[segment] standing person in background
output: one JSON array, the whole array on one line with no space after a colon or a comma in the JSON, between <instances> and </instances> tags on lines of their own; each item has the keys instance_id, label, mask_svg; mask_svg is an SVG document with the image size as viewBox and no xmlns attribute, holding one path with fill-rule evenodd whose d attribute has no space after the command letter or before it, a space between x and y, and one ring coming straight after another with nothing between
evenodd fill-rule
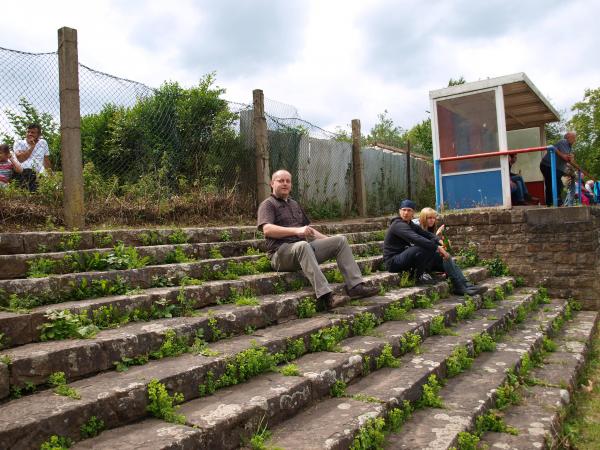
<instances>
[{"instance_id":1,"label":"standing person in background","mask_svg":"<svg viewBox=\"0 0 600 450\"><path fill-rule=\"evenodd\" d=\"M9 146L5 144L0 144L0 188L4 188L7 187L10 180L16 172L18 174L22 172L23 170L19 162L13 154L11 154Z\"/></svg>"},{"instance_id":2,"label":"standing person in background","mask_svg":"<svg viewBox=\"0 0 600 450\"><path fill-rule=\"evenodd\" d=\"M41 127L37 124L30 124L27 128L26 138L15 142L13 148L16 157L21 164L23 172L14 178L20 182L22 187L26 188L31 192L37 191L37 174L42 174L47 170L51 170L51 163L49 157L49 148L45 139L41 138Z\"/></svg>"},{"instance_id":3,"label":"standing person in background","mask_svg":"<svg viewBox=\"0 0 600 450\"><path fill-rule=\"evenodd\" d=\"M564 139L559 140L555 145L556 151L556 176L558 203L559 207L563 204L562 197L563 183L561 177L567 174L567 163L574 161L573 152L573 146L576 141L576 133L573 131L569 131L564 135ZM553 206L552 178L550 155L548 151L540 163L540 170L544 178L546 203L547 206Z\"/></svg>"}]
</instances>

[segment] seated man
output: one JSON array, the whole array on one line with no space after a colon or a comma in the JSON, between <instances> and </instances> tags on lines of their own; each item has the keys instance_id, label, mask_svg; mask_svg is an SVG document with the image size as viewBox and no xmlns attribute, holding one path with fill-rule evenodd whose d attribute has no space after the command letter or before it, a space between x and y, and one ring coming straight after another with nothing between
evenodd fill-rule
<instances>
[{"instance_id":1,"label":"seated man","mask_svg":"<svg viewBox=\"0 0 600 450\"><path fill-rule=\"evenodd\" d=\"M400 203L399 216L393 219L385 237L383 255L385 264L388 271L395 273L406 271L413 273L419 284L428 284L433 280L426 272L433 271L445 272L452 281L453 290L456 295L474 295L484 293L488 288L474 285L467 281L461 270L455 263L447 251L443 247L441 239L434 234L425 230L412 222L416 205L413 201L406 199Z\"/></svg>"},{"instance_id":2,"label":"seated man","mask_svg":"<svg viewBox=\"0 0 600 450\"><path fill-rule=\"evenodd\" d=\"M345 236L328 237L309 226L310 222L299 204L290 197L292 185L291 174L284 170L279 170L272 175L271 185L272 195L261 203L258 210L257 227L264 233L267 243L267 250L273 268L278 271L295 271L301 269L313 287L319 304L329 307L336 306L330 287L318 264L335 257L345 281L347 293L352 298L359 298L374 295L379 291L376 287L365 286L361 272L354 258Z\"/></svg>"},{"instance_id":3,"label":"seated man","mask_svg":"<svg viewBox=\"0 0 600 450\"><path fill-rule=\"evenodd\" d=\"M37 191L37 178L36 174L43 174L47 169L51 169L51 163L49 157L49 148L45 139L41 138L41 127L37 124L30 124L27 129L26 139L15 141L13 149L16 157L21 164L23 172L14 178L21 183L21 186L32 192Z\"/></svg>"},{"instance_id":4,"label":"seated man","mask_svg":"<svg viewBox=\"0 0 600 450\"><path fill-rule=\"evenodd\" d=\"M539 202L539 199L530 195L528 191L525 183L521 175L516 174L511 171L510 175L511 195L512 205L526 205L528 200L535 203ZM517 159L517 154L509 155L509 170L512 170L512 166L516 163Z\"/></svg>"}]
</instances>

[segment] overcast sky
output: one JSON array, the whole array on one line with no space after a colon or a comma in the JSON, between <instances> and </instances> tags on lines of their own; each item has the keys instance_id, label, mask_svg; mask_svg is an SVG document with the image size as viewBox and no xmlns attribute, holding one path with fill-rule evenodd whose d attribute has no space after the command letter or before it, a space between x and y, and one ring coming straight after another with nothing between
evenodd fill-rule
<instances>
[{"instance_id":1,"label":"overcast sky","mask_svg":"<svg viewBox=\"0 0 600 450\"><path fill-rule=\"evenodd\" d=\"M446 86L449 79L463 76L469 82L523 71L558 110L565 109L583 98L585 88L600 88L600 34L597 21L600 16L600 1L518 0L379 1L333 0L161 0L129 0L47 1L30 0L26 2L3 2L1 12L0 47L30 52L56 51L58 27L67 26L78 29L80 62L95 69L157 87L168 79L187 87L196 83L206 73L216 71L218 85L227 89L226 99L251 104L251 89L262 88L267 98L295 106L302 118L327 129L346 128L353 117L361 119L364 133L368 131L385 108L397 125L407 128L428 117L428 91ZM289 113L281 107L281 116Z\"/></svg>"}]
</instances>

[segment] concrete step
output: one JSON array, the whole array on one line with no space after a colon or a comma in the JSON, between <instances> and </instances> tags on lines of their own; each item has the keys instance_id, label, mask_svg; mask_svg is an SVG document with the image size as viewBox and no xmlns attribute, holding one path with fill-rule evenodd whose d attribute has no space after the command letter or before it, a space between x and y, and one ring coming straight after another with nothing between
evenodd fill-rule
<instances>
[{"instance_id":1,"label":"concrete step","mask_svg":"<svg viewBox=\"0 0 600 450\"><path fill-rule=\"evenodd\" d=\"M449 449L457 446L459 433L473 430L476 418L493 408L496 390L507 380L506 370L520 367L521 359L525 353L530 354L540 348L544 335L537 325L539 320L530 320L519 326L511 333L507 335L498 343L496 351L482 354L474 362L470 370L448 380L439 393L444 402L444 409L435 409L427 408L416 411L400 432L391 434L387 440L391 448L406 449L420 448L427 449ZM564 311L565 302L556 300L547 307L558 312ZM552 332L551 327L545 326L544 332ZM537 315L540 319L546 313L538 311Z\"/></svg>"},{"instance_id":2,"label":"concrete step","mask_svg":"<svg viewBox=\"0 0 600 450\"><path fill-rule=\"evenodd\" d=\"M583 368L592 338L595 334L599 318L598 311L582 311L573 314L573 319L565 324L564 328L554 340L558 347L556 352L547 354L542 366L531 370L530 377L534 384L522 390L522 399L520 404L511 406L505 410L503 415L505 423L517 429L518 435L494 432L485 432L481 438L481 445L486 445L491 449L518 450L528 448L557 448L561 446L559 436L561 428L564 410L570 402L572 394L577 387L577 378Z\"/></svg>"},{"instance_id":3,"label":"concrete step","mask_svg":"<svg viewBox=\"0 0 600 450\"><path fill-rule=\"evenodd\" d=\"M211 341L218 340L213 329L218 329L223 336L241 335L250 328L259 329L296 318L298 304L303 298L315 296L308 291L301 291L297 293L262 296L258 298L259 304L255 306L217 305L200 310L197 316L159 319L148 322L132 322L113 329L101 330L94 338L84 339L67 339L27 344L0 352L0 358L10 359L10 385L19 388L32 383L37 386L45 383L51 373L62 370L71 381L113 368L115 363L125 357L130 358L151 353L161 347L166 331L172 330L190 345L197 333L201 332L205 339ZM367 277L367 282L376 285L397 285L398 278L396 274L383 273ZM343 291L343 285L333 285L336 291ZM440 283L439 290L447 290L446 283ZM400 295L410 295L412 290L400 292ZM419 288L416 292L426 293L425 288ZM383 314L381 305L379 309L379 315ZM386 298L386 302L393 301Z\"/></svg>"},{"instance_id":4,"label":"concrete step","mask_svg":"<svg viewBox=\"0 0 600 450\"><path fill-rule=\"evenodd\" d=\"M255 225L245 226L214 227L204 228L157 228L94 230L87 230L76 232L35 232L13 233L0 233L0 254L29 254L59 251L67 249L78 250L98 248L110 248L119 241L123 242L127 245L140 246L151 244L171 244L175 234L183 234L188 243L238 241L258 238L259 234ZM376 218L359 219L342 223L315 223L315 227L325 234L334 234L381 230L387 227L389 219L384 217Z\"/></svg>"},{"instance_id":5,"label":"concrete step","mask_svg":"<svg viewBox=\"0 0 600 450\"><path fill-rule=\"evenodd\" d=\"M131 294L93 298L84 300L60 302L61 298L49 298L56 303L33 308L27 312L16 312L0 311L0 327L4 333L3 342L4 349L41 340L39 326L49 321L47 316L48 312L69 310L74 314L86 313L89 318L93 318L95 312L101 309L113 308L115 312L121 315L137 310L144 312L150 311L157 301L165 301L170 305L180 305L181 295L196 309L215 304L218 300L227 298L234 292L253 291L257 296L303 288L309 284L306 278L299 272L267 272L262 274L241 276L236 280L220 280L204 282L199 285L194 285L152 288ZM360 268L369 272L375 272L381 263L381 257L369 257L356 260ZM320 265L325 273L336 268L336 262ZM388 279L390 283L398 282L397 276ZM476 276L477 271L473 271L471 276Z\"/></svg>"},{"instance_id":6,"label":"concrete step","mask_svg":"<svg viewBox=\"0 0 600 450\"><path fill-rule=\"evenodd\" d=\"M307 279L299 272L269 272L256 275L241 276L236 280L222 280L206 282L199 285L179 286L164 288L151 288L138 293L67 302L59 302L34 308L28 312L0 312L0 325L4 334L2 342L4 349L40 341L40 326L49 321L48 312L68 310L75 314L86 314L91 320L100 309L113 308L115 312L122 315L138 310L138 312L150 312L158 301L171 305L181 306L182 294L187 305L196 309L215 304L228 297L235 291L239 293L250 289L256 296L272 294L276 292L304 289L308 284ZM382 257L369 257L356 260L359 267L366 273L376 272L382 261ZM476 282L488 273L476 268L464 272ZM398 284L399 279L398 275L380 272L387 284ZM328 263L320 265L325 274L337 268L336 263ZM338 285L338 290L344 290ZM313 295L311 289L309 295Z\"/></svg>"},{"instance_id":7,"label":"concrete step","mask_svg":"<svg viewBox=\"0 0 600 450\"><path fill-rule=\"evenodd\" d=\"M385 368L377 371L349 386L346 391L347 399L329 399L310 407L293 418L273 428L272 437L268 445L289 449L345 449L350 447L357 432L370 418L385 417L386 411L406 401L414 402L421 397L423 387L432 373L441 378L445 376L447 368L446 363L455 348L460 345L471 347L473 336L485 332L492 334L516 316L519 306L528 304L533 298L533 294L515 296L498 304L494 311L482 310L471 320L461 323L454 329L456 336L434 336L426 340L421 347L421 354L417 355L409 354L402 357L399 368ZM559 314L559 310L543 313L541 318L531 318L527 333L537 333L540 326L546 326L552 318Z\"/></svg>"},{"instance_id":8,"label":"concrete step","mask_svg":"<svg viewBox=\"0 0 600 450\"><path fill-rule=\"evenodd\" d=\"M295 414L308 404L327 395L333 383L338 379L348 382L367 374L365 367L375 371L375 358L381 354L385 344L392 344L396 354L400 353L398 342L400 337L414 332L427 334L429 320L435 315L444 314L449 318L456 305L456 299L449 299L435 305L435 312L428 309L414 311L414 322L400 321L389 321L375 329L372 336L356 336L340 342L340 351L335 353L325 352L307 354L294 361L299 371L299 376L286 377L279 374L264 374L246 383L217 391L214 395L185 403L178 412L185 415L187 425L193 427L187 430L179 428L173 430L174 435L171 439L161 438L163 424L150 420L104 433L98 438L79 443L75 448L92 448L97 449L120 448L126 445L149 448L183 448L182 437L189 448L231 449L239 447L240 443L248 439L254 430L263 425L272 426ZM378 303L377 299L366 299L372 304L355 307L363 311ZM357 402L359 408L371 409L372 405ZM501 286L503 282L497 281L490 286ZM158 439L148 439L154 435Z\"/></svg>"},{"instance_id":9,"label":"concrete step","mask_svg":"<svg viewBox=\"0 0 600 450\"><path fill-rule=\"evenodd\" d=\"M131 269L70 273L39 278L0 280L0 305L8 306L9 296L13 294L20 296L29 295L50 297L55 296L71 299L74 290L84 283L89 285L95 279L107 280L124 284L131 288L145 288L155 287L157 281L170 280L175 283L185 277L189 277L203 280L222 279L221 273L226 273L232 264L244 264L255 265L265 255L251 255L226 258L208 259L195 262L166 264L147 266L136 269ZM355 258L364 254L381 253L381 243L375 244L355 244L351 245ZM260 271L255 266L256 274ZM266 268L270 270L270 265Z\"/></svg>"},{"instance_id":10,"label":"concrete step","mask_svg":"<svg viewBox=\"0 0 600 450\"><path fill-rule=\"evenodd\" d=\"M169 244L135 247L140 257L149 257L152 265L165 264L175 250L183 252L188 258L198 260L215 258L212 253L217 252L226 258L246 255L249 249L254 252L266 252L266 241L262 239L254 239L250 240L202 243ZM87 250L51 252L32 254L18 254L0 255L0 266L5 268L0 275L0 279L26 278L31 264L41 259L53 261L54 265L52 273L57 274L74 272L69 258L76 259L76 256L89 257L95 254L105 256L112 252L113 248L95 248ZM382 231L368 231L364 232L348 233L344 234L351 244L355 244L382 241Z\"/></svg>"},{"instance_id":11,"label":"concrete step","mask_svg":"<svg viewBox=\"0 0 600 450\"><path fill-rule=\"evenodd\" d=\"M327 327L348 322L360 312L381 310L381 301L394 302L420 292L426 292L426 288L410 288L386 294L385 299L372 299L373 305L357 305L354 313L327 314L309 319L299 319L284 324L272 326L256 332L251 336L240 336L223 340L209 345L210 350L218 352L217 356L206 356L186 354L177 357L151 361L143 366L131 367L127 372L108 372L68 384L80 393L82 399L76 400L55 395L48 390L8 402L0 408L0 448L28 448L38 445L52 434L68 436L75 440L79 439L79 427L93 415L103 420L107 428L115 428L145 417L147 404L146 387L151 379L155 378L166 385L169 392L181 392L187 401L199 397L198 385L206 382L209 371L216 379L221 376L232 357L257 345L265 347L271 354L284 351L291 340L302 339L306 347L310 349L310 336ZM442 283L430 289L447 289L446 283ZM508 279L496 282L501 285L507 283ZM454 299L455 305L466 299Z\"/></svg>"}]
</instances>

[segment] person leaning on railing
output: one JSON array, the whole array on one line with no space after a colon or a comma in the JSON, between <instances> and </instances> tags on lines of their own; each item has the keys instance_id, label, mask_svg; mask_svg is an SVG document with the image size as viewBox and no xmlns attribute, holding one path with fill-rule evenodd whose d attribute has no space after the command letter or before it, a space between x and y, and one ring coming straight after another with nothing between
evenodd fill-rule
<instances>
[{"instance_id":1,"label":"person leaning on railing","mask_svg":"<svg viewBox=\"0 0 600 450\"><path fill-rule=\"evenodd\" d=\"M559 140L555 145L556 159L556 180L558 203L560 207L563 203L561 195L564 186L561 177L567 174L567 163L574 162L573 147L576 141L576 133L573 131L569 131L564 135L564 139ZM547 152L540 162L540 170L544 178L546 203L547 206L552 206L553 202L552 181L551 165L550 156L550 152ZM571 195L566 197L572 199L574 194L569 191ZM574 185L569 188L574 190Z\"/></svg>"}]
</instances>

